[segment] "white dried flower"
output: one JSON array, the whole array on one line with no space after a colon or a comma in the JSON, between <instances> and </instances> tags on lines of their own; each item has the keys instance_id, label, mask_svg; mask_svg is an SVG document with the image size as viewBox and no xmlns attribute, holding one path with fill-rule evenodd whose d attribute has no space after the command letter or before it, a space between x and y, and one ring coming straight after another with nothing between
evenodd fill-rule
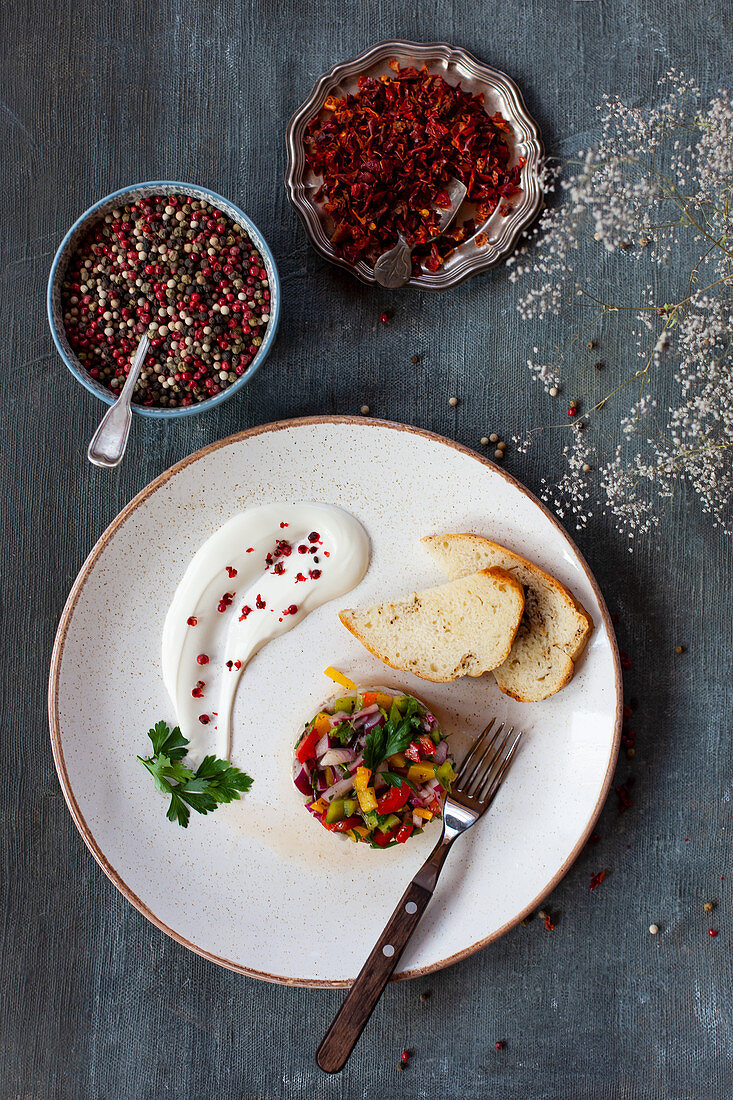
<instances>
[{"instance_id":1,"label":"white dried flower","mask_svg":"<svg viewBox=\"0 0 733 1100\"><path fill-rule=\"evenodd\" d=\"M560 313L586 318L589 307L598 322L614 317L637 350L641 365L625 369L620 381L584 415L587 427L600 426L599 441L610 441L611 453L594 455L585 433L574 432L564 453L567 469L556 486L544 485L543 498L582 527L588 522L592 497L632 539L658 523L654 503L672 496L679 481L686 481L713 522L733 532L733 118L732 93L720 90L706 106L694 81L673 70L660 82L665 90L661 102L649 108L630 107L617 98L606 98L599 109L601 134L597 146L578 153L573 169L552 174L560 202L545 211L537 231L515 257L509 279L522 286L516 307L523 318L541 318ZM559 388L560 367L535 348L527 366L548 393ZM642 264L655 266L641 290ZM667 289L661 303L655 288L662 281ZM669 386L676 386L676 397L667 409ZM589 365L582 362L579 393ZM560 356L566 378L569 368L566 353ZM617 414L616 429L607 422L612 411ZM521 443L528 448L531 432Z\"/></svg>"}]
</instances>

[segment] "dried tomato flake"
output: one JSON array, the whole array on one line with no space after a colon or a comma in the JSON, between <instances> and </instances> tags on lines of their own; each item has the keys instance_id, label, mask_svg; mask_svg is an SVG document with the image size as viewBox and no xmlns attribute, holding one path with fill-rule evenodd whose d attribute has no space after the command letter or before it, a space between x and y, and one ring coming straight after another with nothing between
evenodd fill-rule
<instances>
[{"instance_id":1,"label":"dried tomato flake","mask_svg":"<svg viewBox=\"0 0 733 1100\"><path fill-rule=\"evenodd\" d=\"M437 271L450 251L475 233L475 219L454 226L434 241L441 210L451 205L447 189L452 177L463 181L481 223L498 208L503 215L511 211L510 197L520 191L521 162L509 167L511 125L498 113L488 116L482 96L448 84L441 75L389 61L393 73L380 78L360 76L357 93L326 99L323 112L309 121L304 137L306 162L315 175L323 179L315 199L334 223L330 239L338 255L352 263L363 261L372 264L403 235L413 247L413 271L419 274L421 261L428 271Z\"/></svg>"}]
</instances>

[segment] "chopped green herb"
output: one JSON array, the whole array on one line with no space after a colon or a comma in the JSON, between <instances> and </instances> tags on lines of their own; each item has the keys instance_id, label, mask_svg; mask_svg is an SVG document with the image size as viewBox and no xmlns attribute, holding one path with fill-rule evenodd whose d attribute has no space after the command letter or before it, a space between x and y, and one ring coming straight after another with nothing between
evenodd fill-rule
<instances>
[{"instance_id":1,"label":"chopped green herb","mask_svg":"<svg viewBox=\"0 0 733 1100\"><path fill-rule=\"evenodd\" d=\"M389 771L379 773L381 776L388 785L400 789L401 789L404 784L413 790L417 790L415 784L405 776L400 775Z\"/></svg>"}]
</instances>

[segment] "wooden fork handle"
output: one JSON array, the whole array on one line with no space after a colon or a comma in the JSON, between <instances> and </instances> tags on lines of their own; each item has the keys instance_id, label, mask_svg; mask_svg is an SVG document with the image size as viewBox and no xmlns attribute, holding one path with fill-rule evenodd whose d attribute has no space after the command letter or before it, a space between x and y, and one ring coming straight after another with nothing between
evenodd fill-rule
<instances>
[{"instance_id":1,"label":"wooden fork handle","mask_svg":"<svg viewBox=\"0 0 733 1100\"><path fill-rule=\"evenodd\" d=\"M340 1008L316 1053L316 1060L321 1069L328 1073L335 1073L343 1068L365 1026L432 896L449 844L441 841L406 890Z\"/></svg>"},{"instance_id":2,"label":"wooden fork handle","mask_svg":"<svg viewBox=\"0 0 733 1100\"><path fill-rule=\"evenodd\" d=\"M412 881L406 890L345 999L317 1051L316 1060L321 1069L329 1073L339 1072L345 1064L375 1007L407 944L428 905L432 892Z\"/></svg>"}]
</instances>

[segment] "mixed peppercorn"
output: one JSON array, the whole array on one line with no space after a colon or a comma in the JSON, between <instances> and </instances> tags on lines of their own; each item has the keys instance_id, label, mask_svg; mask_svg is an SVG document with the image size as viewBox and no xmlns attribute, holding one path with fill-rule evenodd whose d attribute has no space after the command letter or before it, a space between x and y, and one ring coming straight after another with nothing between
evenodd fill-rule
<instances>
[{"instance_id":1,"label":"mixed peppercorn","mask_svg":"<svg viewBox=\"0 0 733 1100\"><path fill-rule=\"evenodd\" d=\"M270 319L270 287L264 260L253 245L245 228L205 201L181 195L144 197L109 212L88 231L73 253L61 287L63 321L70 346L89 375L117 396L122 388L141 334L147 331L151 344L132 401L143 406L186 407L207 400L233 384L249 368L261 345Z\"/></svg>"},{"instance_id":2,"label":"mixed peppercorn","mask_svg":"<svg viewBox=\"0 0 733 1100\"><path fill-rule=\"evenodd\" d=\"M332 243L338 255L352 263L364 260L371 265L403 235L413 249L413 272L418 275L421 262L429 273L437 271L454 247L476 234L476 222L483 223L497 207L503 216L512 210L509 198L520 191L519 181L523 158L510 168L511 152L506 140L512 129L501 114L487 115L482 94L471 94L423 68L401 67L392 59L393 76L359 77L357 94L326 98L323 111L309 122L304 135L306 162L314 174L324 180L315 197L333 221ZM476 215L434 240L441 212L452 205L446 188L453 177L466 185L468 202L472 203ZM480 247L488 242L486 234L478 233L475 243Z\"/></svg>"}]
</instances>

